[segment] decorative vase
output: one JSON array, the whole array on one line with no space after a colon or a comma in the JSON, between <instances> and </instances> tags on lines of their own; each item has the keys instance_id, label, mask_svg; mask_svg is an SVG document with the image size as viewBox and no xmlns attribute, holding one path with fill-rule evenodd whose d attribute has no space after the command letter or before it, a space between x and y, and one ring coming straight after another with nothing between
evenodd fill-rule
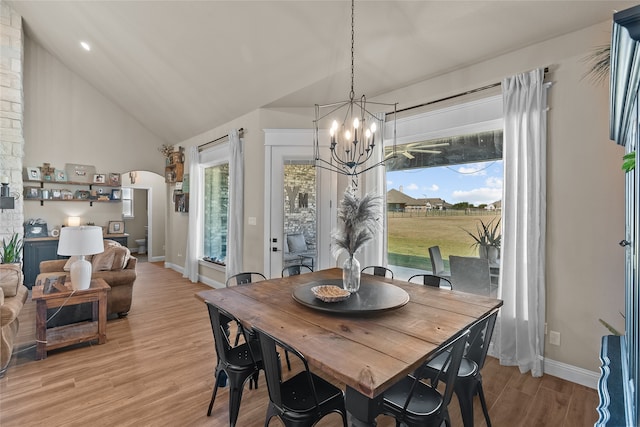
<instances>
[{"instance_id":1,"label":"decorative vase","mask_svg":"<svg viewBox=\"0 0 640 427\"><path fill-rule=\"evenodd\" d=\"M352 293L357 292L360 286L361 273L359 261L351 254L350 257L346 259L343 265L343 288L348 291Z\"/></svg>"}]
</instances>

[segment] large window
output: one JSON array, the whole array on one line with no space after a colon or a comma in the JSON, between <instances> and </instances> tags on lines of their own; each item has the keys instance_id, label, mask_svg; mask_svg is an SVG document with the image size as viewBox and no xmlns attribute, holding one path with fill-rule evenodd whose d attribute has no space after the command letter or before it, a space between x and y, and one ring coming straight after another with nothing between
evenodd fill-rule
<instances>
[{"instance_id":1,"label":"large window","mask_svg":"<svg viewBox=\"0 0 640 427\"><path fill-rule=\"evenodd\" d=\"M208 260L221 264L225 264L227 252L228 222L229 180L229 166L228 162L204 168L204 201L203 256Z\"/></svg>"},{"instance_id":2,"label":"large window","mask_svg":"<svg viewBox=\"0 0 640 427\"><path fill-rule=\"evenodd\" d=\"M408 117L399 126L399 142L395 159L387 149L386 178L387 186L388 264L407 275L432 271L428 247L439 246L446 272L450 272L449 259L451 255L466 257L488 257L474 243L475 239L466 232L475 234L481 224L499 224L502 212L503 164L503 139L501 101L499 97L482 100ZM499 270L493 268L492 275Z\"/></svg>"}]
</instances>

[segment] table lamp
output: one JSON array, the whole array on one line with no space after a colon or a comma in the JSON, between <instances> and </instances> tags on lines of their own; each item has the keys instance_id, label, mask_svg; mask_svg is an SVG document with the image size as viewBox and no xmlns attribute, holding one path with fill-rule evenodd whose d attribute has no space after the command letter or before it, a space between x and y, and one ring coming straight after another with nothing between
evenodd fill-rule
<instances>
[{"instance_id":1,"label":"table lamp","mask_svg":"<svg viewBox=\"0 0 640 427\"><path fill-rule=\"evenodd\" d=\"M77 256L80 258L72 264L70 269L71 285L75 290L88 289L90 285L92 270L91 263L85 259L85 256L100 253L104 251L102 228L95 226L77 226L73 227L63 227L60 232L57 254L67 256Z\"/></svg>"}]
</instances>

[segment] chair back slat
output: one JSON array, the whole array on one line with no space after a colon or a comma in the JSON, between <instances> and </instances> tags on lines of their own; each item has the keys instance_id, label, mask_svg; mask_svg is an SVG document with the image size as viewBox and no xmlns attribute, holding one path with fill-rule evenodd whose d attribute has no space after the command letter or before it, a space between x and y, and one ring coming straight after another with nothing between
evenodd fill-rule
<instances>
[{"instance_id":1,"label":"chair back slat","mask_svg":"<svg viewBox=\"0 0 640 427\"><path fill-rule=\"evenodd\" d=\"M258 329L254 329L260 343L260 346L269 396L271 401L279 410L283 410L281 390L280 386L282 382L281 364L275 341L271 336L263 332Z\"/></svg>"},{"instance_id":2,"label":"chair back slat","mask_svg":"<svg viewBox=\"0 0 640 427\"><path fill-rule=\"evenodd\" d=\"M470 333L468 341L468 345L465 351L465 357L475 362L478 366L478 370L481 370L484 365L492 336L498 312L499 311L494 311L494 312L480 320L470 327Z\"/></svg>"},{"instance_id":3,"label":"chair back slat","mask_svg":"<svg viewBox=\"0 0 640 427\"><path fill-rule=\"evenodd\" d=\"M368 267L364 267L361 271L363 273L369 273L370 269L374 275L382 277L386 277L390 276L391 280L392 279L394 278L394 274L392 270L388 268L381 266L366 266Z\"/></svg>"},{"instance_id":4,"label":"chair back slat","mask_svg":"<svg viewBox=\"0 0 640 427\"><path fill-rule=\"evenodd\" d=\"M256 272L240 272L229 277L226 281L226 287L244 284L252 283L257 281L266 280L266 277L262 273Z\"/></svg>"},{"instance_id":5,"label":"chair back slat","mask_svg":"<svg viewBox=\"0 0 640 427\"><path fill-rule=\"evenodd\" d=\"M416 274L418 275L411 276L408 281L412 283L418 283L422 284L426 286L430 286L449 289L453 289L451 281L445 277L435 275L427 274Z\"/></svg>"}]
</instances>

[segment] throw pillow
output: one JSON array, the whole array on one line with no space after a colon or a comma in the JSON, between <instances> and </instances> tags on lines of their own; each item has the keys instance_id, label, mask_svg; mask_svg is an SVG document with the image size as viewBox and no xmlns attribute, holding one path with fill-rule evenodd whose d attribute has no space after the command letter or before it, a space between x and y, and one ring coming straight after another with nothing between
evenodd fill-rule
<instances>
[{"instance_id":1,"label":"throw pillow","mask_svg":"<svg viewBox=\"0 0 640 427\"><path fill-rule=\"evenodd\" d=\"M116 247L111 247L114 252L114 257L112 265L111 270L122 270L126 267L131 256L130 250L126 247L122 246Z\"/></svg>"},{"instance_id":2,"label":"throw pillow","mask_svg":"<svg viewBox=\"0 0 640 427\"><path fill-rule=\"evenodd\" d=\"M306 241L302 233L298 233L296 234L291 234L287 235L287 241L290 253L298 253L307 251L307 246Z\"/></svg>"},{"instance_id":3,"label":"throw pillow","mask_svg":"<svg viewBox=\"0 0 640 427\"><path fill-rule=\"evenodd\" d=\"M23 277L20 264L2 264L0 267L0 289L2 289L4 296L9 297L14 297L17 293L18 288L22 283Z\"/></svg>"},{"instance_id":4,"label":"throw pillow","mask_svg":"<svg viewBox=\"0 0 640 427\"><path fill-rule=\"evenodd\" d=\"M91 260L92 266L92 272L101 271L108 271L112 269L113 262L115 257L115 252L111 248L107 248L101 253L94 255L92 261Z\"/></svg>"},{"instance_id":5,"label":"throw pillow","mask_svg":"<svg viewBox=\"0 0 640 427\"><path fill-rule=\"evenodd\" d=\"M0 287L0 305L1 307L4 303L4 293L3 288Z\"/></svg>"}]
</instances>

